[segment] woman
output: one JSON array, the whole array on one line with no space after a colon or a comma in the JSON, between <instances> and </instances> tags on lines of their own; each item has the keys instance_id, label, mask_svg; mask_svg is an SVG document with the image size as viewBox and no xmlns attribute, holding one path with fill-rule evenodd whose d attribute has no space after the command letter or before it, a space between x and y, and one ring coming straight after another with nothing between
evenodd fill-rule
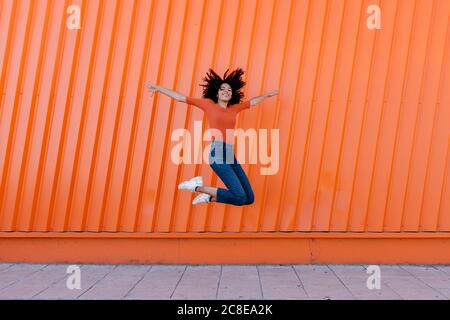
<instances>
[{"instance_id":1,"label":"woman","mask_svg":"<svg viewBox=\"0 0 450 320\"><path fill-rule=\"evenodd\" d=\"M226 133L234 129L237 114L241 111L249 108L269 97L277 95L278 90L256 97L244 102L241 101L244 95L241 90L246 83L241 79L244 72L240 67L229 74L227 69L222 79L211 68L204 79L203 98L196 98L188 97L166 88L148 83L146 85L151 93L158 91L178 101L193 105L203 110L207 116L209 127L220 130L224 139L212 141L209 159L210 166L223 182L228 189L204 186L202 177L198 176L179 184L178 189L184 189L201 193L192 202L192 204L215 202L224 203L239 206L252 204L254 200L253 190L245 173L235 157L234 148L234 135Z\"/></svg>"}]
</instances>

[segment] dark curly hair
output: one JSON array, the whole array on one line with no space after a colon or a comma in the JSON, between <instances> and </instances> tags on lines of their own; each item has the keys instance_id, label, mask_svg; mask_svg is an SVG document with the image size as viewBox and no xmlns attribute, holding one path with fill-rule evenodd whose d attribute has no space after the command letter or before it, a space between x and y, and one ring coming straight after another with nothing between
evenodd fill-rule
<instances>
[{"instance_id":1,"label":"dark curly hair","mask_svg":"<svg viewBox=\"0 0 450 320\"><path fill-rule=\"evenodd\" d=\"M242 80L242 76L245 72L239 67L228 75L229 68L227 70L222 78L210 68L207 76L203 78L205 84L200 84L203 88L203 98L210 99L217 103L218 101L217 93L223 83L229 84L232 89L232 97L229 101L230 106L231 105L240 103L244 96L242 89L246 83Z\"/></svg>"}]
</instances>

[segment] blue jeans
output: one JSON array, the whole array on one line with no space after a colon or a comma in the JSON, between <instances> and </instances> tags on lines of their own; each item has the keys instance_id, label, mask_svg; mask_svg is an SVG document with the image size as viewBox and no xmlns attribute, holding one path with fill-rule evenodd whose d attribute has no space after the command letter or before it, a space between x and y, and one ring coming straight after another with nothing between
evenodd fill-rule
<instances>
[{"instance_id":1,"label":"blue jeans","mask_svg":"<svg viewBox=\"0 0 450 320\"><path fill-rule=\"evenodd\" d=\"M237 206L249 205L254 202L254 194L249 181L244 171L234 155L234 145L215 140L211 145L211 149L209 158L210 166L223 182L228 189L220 188L217 191L216 202L230 204Z\"/></svg>"}]
</instances>

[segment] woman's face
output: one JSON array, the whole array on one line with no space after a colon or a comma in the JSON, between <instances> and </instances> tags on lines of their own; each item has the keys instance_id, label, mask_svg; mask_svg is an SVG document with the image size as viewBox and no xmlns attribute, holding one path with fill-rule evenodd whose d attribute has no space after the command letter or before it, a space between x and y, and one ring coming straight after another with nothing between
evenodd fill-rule
<instances>
[{"instance_id":1,"label":"woman's face","mask_svg":"<svg viewBox=\"0 0 450 320\"><path fill-rule=\"evenodd\" d=\"M218 94L217 96L219 100L226 101L228 102L232 97L232 89L230 85L226 83L222 83L219 89Z\"/></svg>"}]
</instances>

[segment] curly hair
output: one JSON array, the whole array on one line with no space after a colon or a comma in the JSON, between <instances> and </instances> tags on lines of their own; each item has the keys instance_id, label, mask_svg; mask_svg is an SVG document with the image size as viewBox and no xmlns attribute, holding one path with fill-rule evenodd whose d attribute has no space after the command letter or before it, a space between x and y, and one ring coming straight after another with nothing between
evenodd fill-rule
<instances>
[{"instance_id":1,"label":"curly hair","mask_svg":"<svg viewBox=\"0 0 450 320\"><path fill-rule=\"evenodd\" d=\"M210 68L207 76L203 78L205 84L200 84L203 88L203 98L210 99L217 103L218 101L217 93L223 83L229 84L232 90L232 97L229 101L230 106L231 105L240 103L244 96L242 89L246 83L242 80L242 76L245 72L240 68L238 68L229 74L228 75L229 68L227 70L222 78Z\"/></svg>"}]
</instances>

